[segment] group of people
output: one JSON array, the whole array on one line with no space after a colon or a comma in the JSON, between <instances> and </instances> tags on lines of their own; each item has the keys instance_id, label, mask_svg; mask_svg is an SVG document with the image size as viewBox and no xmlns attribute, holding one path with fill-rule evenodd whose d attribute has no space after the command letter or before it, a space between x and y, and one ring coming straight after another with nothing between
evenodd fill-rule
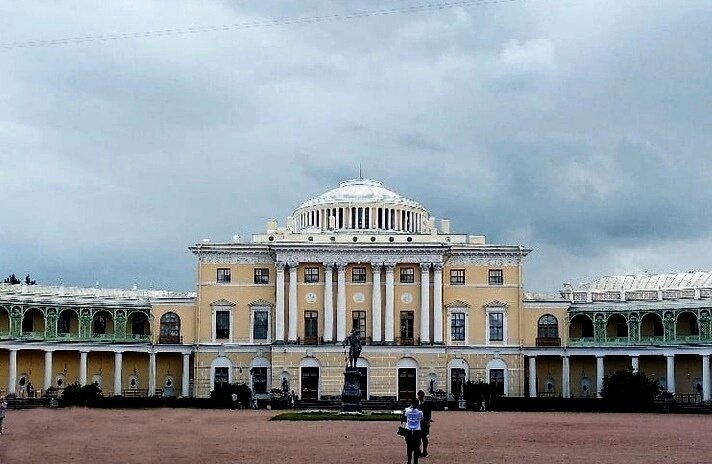
<instances>
[{"instance_id":1,"label":"group of people","mask_svg":"<svg viewBox=\"0 0 712 464\"><path fill-rule=\"evenodd\" d=\"M419 458L428 456L428 439L432 417L432 406L429 402L425 401L425 394L423 390L419 390L417 394L417 398L413 399L409 407L405 409L402 421L405 425L407 432L405 436L407 459L408 464L418 464Z\"/></svg>"}]
</instances>

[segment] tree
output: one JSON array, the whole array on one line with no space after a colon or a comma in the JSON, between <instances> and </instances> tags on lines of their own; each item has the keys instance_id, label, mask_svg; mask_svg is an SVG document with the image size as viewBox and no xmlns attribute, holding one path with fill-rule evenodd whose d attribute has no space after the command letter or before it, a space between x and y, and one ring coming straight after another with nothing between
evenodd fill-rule
<instances>
[{"instance_id":1,"label":"tree","mask_svg":"<svg viewBox=\"0 0 712 464\"><path fill-rule=\"evenodd\" d=\"M643 372L635 372L631 369L622 369L604 376L601 396L615 408L621 410L643 410L649 408L652 404L657 394L659 393L657 383L653 380L649 379Z\"/></svg>"},{"instance_id":2,"label":"tree","mask_svg":"<svg viewBox=\"0 0 712 464\"><path fill-rule=\"evenodd\" d=\"M92 383L82 386L77 382L69 385L64 389L62 397L62 402L65 406L78 405L83 406L90 405L103 396L101 390L98 385Z\"/></svg>"},{"instance_id":3,"label":"tree","mask_svg":"<svg viewBox=\"0 0 712 464\"><path fill-rule=\"evenodd\" d=\"M247 384L243 382L237 382L239 383L227 384L218 384L215 389L211 391L211 400L219 406L224 407L233 406L231 397L234 392L237 396L237 401L240 407L249 407L251 398L251 390Z\"/></svg>"},{"instance_id":4,"label":"tree","mask_svg":"<svg viewBox=\"0 0 712 464\"><path fill-rule=\"evenodd\" d=\"M476 382L469 380L464 384L464 397L467 409L472 410L478 410L483 400L486 404L490 403L490 400L493 393L493 390L489 383L484 382L480 380Z\"/></svg>"},{"instance_id":5,"label":"tree","mask_svg":"<svg viewBox=\"0 0 712 464\"><path fill-rule=\"evenodd\" d=\"M6 284L17 285L23 283L19 278L18 279L14 273L5 278L3 282ZM31 279L29 274L24 278L24 283L27 285L36 285L36 280Z\"/></svg>"}]
</instances>

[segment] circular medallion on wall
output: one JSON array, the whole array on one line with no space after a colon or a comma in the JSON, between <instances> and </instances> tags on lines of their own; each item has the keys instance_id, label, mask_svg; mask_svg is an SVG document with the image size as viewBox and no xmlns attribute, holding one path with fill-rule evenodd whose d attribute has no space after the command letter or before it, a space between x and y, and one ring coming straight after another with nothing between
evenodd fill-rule
<instances>
[{"instance_id":1,"label":"circular medallion on wall","mask_svg":"<svg viewBox=\"0 0 712 464\"><path fill-rule=\"evenodd\" d=\"M412 294L408 292L404 292L401 296L401 301L406 304L410 304L413 300L413 298Z\"/></svg>"},{"instance_id":2,"label":"circular medallion on wall","mask_svg":"<svg viewBox=\"0 0 712 464\"><path fill-rule=\"evenodd\" d=\"M353 301L356 303L362 303L365 301L365 297L363 293L359 292L358 292L353 295Z\"/></svg>"},{"instance_id":3,"label":"circular medallion on wall","mask_svg":"<svg viewBox=\"0 0 712 464\"><path fill-rule=\"evenodd\" d=\"M305 297L306 302L311 304L316 302L317 298L317 296L315 293L311 292L310 292L306 294Z\"/></svg>"}]
</instances>

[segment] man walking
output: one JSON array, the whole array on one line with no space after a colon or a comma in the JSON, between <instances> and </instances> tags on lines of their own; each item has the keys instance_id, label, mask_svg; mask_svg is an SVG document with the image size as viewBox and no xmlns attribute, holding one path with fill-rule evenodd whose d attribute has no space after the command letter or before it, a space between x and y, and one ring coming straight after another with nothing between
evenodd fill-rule
<instances>
[{"instance_id":1,"label":"man walking","mask_svg":"<svg viewBox=\"0 0 712 464\"><path fill-rule=\"evenodd\" d=\"M430 424L432 422L432 407L431 403L425 400L425 395L423 390L419 390L417 394L419 404L418 408L423 414L423 418L421 422L421 432L422 450L420 454L421 457L428 457L428 451L427 451L429 442L428 437L430 428Z\"/></svg>"}]
</instances>

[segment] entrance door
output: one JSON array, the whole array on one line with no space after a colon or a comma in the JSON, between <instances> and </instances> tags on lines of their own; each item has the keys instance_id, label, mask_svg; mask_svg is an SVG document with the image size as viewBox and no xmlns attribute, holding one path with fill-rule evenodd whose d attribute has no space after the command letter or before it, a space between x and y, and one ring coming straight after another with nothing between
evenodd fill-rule
<instances>
[{"instance_id":1,"label":"entrance door","mask_svg":"<svg viewBox=\"0 0 712 464\"><path fill-rule=\"evenodd\" d=\"M464 392L465 370L461 368L452 368L451 371L451 392L453 396L453 400L458 401L463 398Z\"/></svg>"},{"instance_id":2,"label":"entrance door","mask_svg":"<svg viewBox=\"0 0 712 464\"><path fill-rule=\"evenodd\" d=\"M306 400L318 400L319 371L319 367L303 367L301 370L301 399Z\"/></svg>"},{"instance_id":3,"label":"entrance door","mask_svg":"<svg viewBox=\"0 0 712 464\"><path fill-rule=\"evenodd\" d=\"M416 397L416 368L398 368L398 400L410 400Z\"/></svg>"},{"instance_id":4,"label":"entrance door","mask_svg":"<svg viewBox=\"0 0 712 464\"><path fill-rule=\"evenodd\" d=\"M366 401L368 397L367 392L367 368L365 367L360 367L359 369L358 367L360 374L360 383L361 399Z\"/></svg>"}]
</instances>

